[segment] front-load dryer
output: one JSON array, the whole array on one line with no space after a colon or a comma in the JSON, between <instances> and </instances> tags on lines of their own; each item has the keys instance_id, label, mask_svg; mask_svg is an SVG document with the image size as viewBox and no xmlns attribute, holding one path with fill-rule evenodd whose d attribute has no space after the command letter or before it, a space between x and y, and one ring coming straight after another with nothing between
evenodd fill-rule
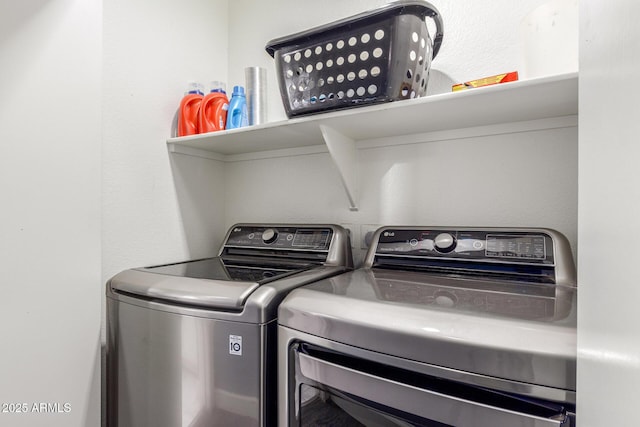
<instances>
[{"instance_id":1,"label":"front-load dryer","mask_svg":"<svg viewBox=\"0 0 640 427\"><path fill-rule=\"evenodd\" d=\"M363 268L296 289L285 298L279 309L279 368L284 380L279 384L280 426L455 427L575 427L576 355L576 272L568 241L554 230L535 228L384 227L376 233Z\"/></svg>"}]
</instances>

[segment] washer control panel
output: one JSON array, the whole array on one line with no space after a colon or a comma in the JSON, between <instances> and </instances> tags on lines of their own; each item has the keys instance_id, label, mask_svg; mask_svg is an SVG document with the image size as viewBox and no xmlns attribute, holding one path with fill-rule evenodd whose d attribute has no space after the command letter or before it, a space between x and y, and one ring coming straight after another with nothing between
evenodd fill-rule
<instances>
[{"instance_id":1,"label":"washer control panel","mask_svg":"<svg viewBox=\"0 0 640 427\"><path fill-rule=\"evenodd\" d=\"M333 233L333 229L326 227L320 227L264 226L242 225L231 228L224 247L237 248L258 248L286 250L308 250L327 251L330 245Z\"/></svg>"},{"instance_id":2,"label":"washer control panel","mask_svg":"<svg viewBox=\"0 0 640 427\"><path fill-rule=\"evenodd\" d=\"M493 230L447 229L425 229L385 228L380 231L376 248L376 256L387 256L417 258L429 258L477 261L498 261L508 263L541 264L554 264L553 242L552 237L542 231L512 231L500 229Z\"/></svg>"}]
</instances>

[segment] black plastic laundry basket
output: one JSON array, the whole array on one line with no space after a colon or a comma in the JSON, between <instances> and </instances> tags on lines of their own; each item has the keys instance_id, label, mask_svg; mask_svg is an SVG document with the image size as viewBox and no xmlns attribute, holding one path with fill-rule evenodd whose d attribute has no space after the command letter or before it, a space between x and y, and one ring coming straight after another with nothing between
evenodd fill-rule
<instances>
[{"instance_id":1,"label":"black plastic laundry basket","mask_svg":"<svg viewBox=\"0 0 640 427\"><path fill-rule=\"evenodd\" d=\"M440 49L443 37L443 21L437 9L427 1L396 1L374 10L299 33L270 41L266 47L267 52L274 57L282 99L288 117L308 114L423 96L426 92L431 62ZM426 17L434 20L436 27L434 37L430 36L426 23Z\"/></svg>"}]
</instances>

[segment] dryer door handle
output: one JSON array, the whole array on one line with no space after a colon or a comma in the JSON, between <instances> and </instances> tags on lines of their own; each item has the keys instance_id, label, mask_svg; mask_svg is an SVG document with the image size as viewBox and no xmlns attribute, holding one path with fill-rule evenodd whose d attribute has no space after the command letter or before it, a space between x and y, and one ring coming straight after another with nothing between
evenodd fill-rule
<instances>
[{"instance_id":1,"label":"dryer door handle","mask_svg":"<svg viewBox=\"0 0 640 427\"><path fill-rule=\"evenodd\" d=\"M518 412L442 393L374 375L317 358L298 351L297 356L301 374L307 378L334 389L353 395L371 402L421 417L427 420L434 421L457 427L494 427L498 425L539 427L561 427L570 425L564 410L550 417Z\"/></svg>"}]
</instances>

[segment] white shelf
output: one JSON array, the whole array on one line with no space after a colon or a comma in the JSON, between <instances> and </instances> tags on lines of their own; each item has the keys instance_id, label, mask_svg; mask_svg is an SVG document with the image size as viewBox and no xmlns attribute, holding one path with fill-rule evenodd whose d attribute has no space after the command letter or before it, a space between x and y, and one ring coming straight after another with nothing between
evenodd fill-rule
<instances>
[{"instance_id":1,"label":"white shelf","mask_svg":"<svg viewBox=\"0 0 640 427\"><path fill-rule=\"evenodd\" d=\"M167 141L170 151L223 160L227 160L232 156L251 154L258 157L270 157L279 150L300 151L319 149L330 152L342 177L352 210L356 210L355 187L352 164L356 158L356 145L357 141L376 140L378 145L385 143L385 139L436 132L572 116L578 115L578 73L562 75L519 81L463 91L434 95L426 97L320 114L243 128L185 137L171 138Z\"/></svg>"},{"instance_id":2,"label":"white shelf","mask_svg":"<svg viewBox=\"0 0 640 427\"><path fill-rule=\"evenodd\" d=\"M416 134L438 131L574 115L578 113L578 75L574 73L563 75L514 82L457 92L434 95L417 99L394 102L309 116L238 129L184 137L170 138L167 144L184 146L216 153L222 156L319 145L324 145L320 124L329 127L355 141Z\"/></svg>"}]
</instances>

